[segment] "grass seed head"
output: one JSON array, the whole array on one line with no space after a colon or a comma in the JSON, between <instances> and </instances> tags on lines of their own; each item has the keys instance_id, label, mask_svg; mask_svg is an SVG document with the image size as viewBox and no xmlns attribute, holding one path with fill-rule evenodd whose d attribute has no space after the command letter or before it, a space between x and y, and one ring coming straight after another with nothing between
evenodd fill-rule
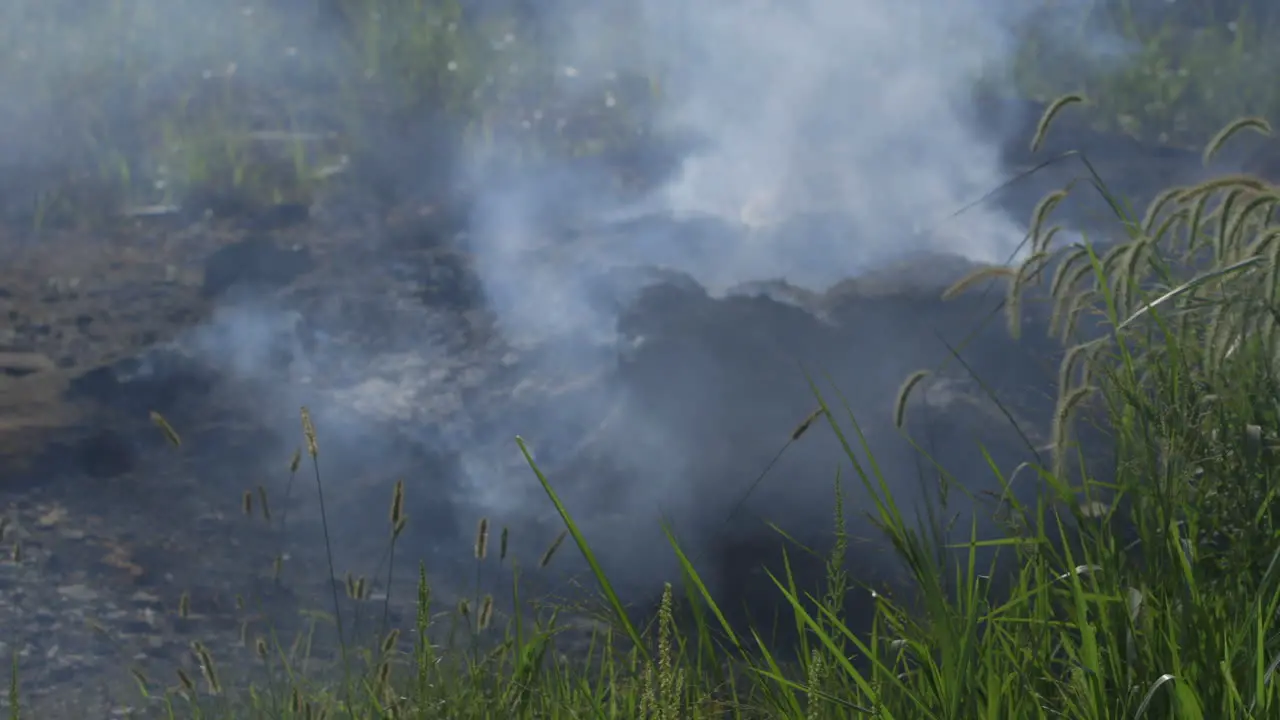
<instances>
[{"instance_id":1,"label":"grass seed head","mask_svg":"<svg viewBox=\"0 0 1280 720\"><path fill-rule=\"evenodd\" d=\"M318 444L316 432L309 410L306 406L303 406L300 412L302 425L309 455L315 459L318 455Z\"/></svg>"},{"instance_id":2,"label":"grass seed head","mask_svg":"<svg viewBox=\"0 0 1280 720\"><path fill-rule=\"evenodd\" d=\"M158 412L153 410L149 413L151 422L159 429L168 443L174 447L180 447L182 443L180 436L167 420Z\"/></svg>"},{"instance_id":3,"label":"grass seed head","mask_svg":"<svg viewBox=\"0 0 1280 720\"><path fill-rule=\"evenodd\" d=\"M549 565L558 549L568 534L568 529L561 531L557 536L553 542L543 554L539 562L539 569L544 568Z\"/></svg>"},{"instance_id":4,"label":"grass seed head","mask_svg":"<svg viewBox=\"0 0 1280 720\"><path fill-rule=\"evenodd\" d=\"M1017 273L1016 269L1002 265L991 265L981 267L967 274L944 291L940 297L945 301L952 300L982 282L991 280L1004 279L1013 279Z\"/></svg>"},{"instance_id":5,"label":"grass seed head","mask_svg":"<svg viewBox=\"0 0 1280 720\"><path fill-rule=\"evenodd\" d=\"M267 491L263 485L259 485L257 489L258 493L259 503L262 515L265 521L270 522L271 520L271 514L267 496Z\"/></svg>"},{"instance_id":6,"label":"grass seed head","mask_svg":"<svg viewBox=\"0 0 1280 720\"><path fill-rule=\"evenodd\" d=\"M906 417L906 409L912 390L922 381L931 374L929 370L917 370L907 377L900 387L896 396L893 416L895 427L900 429L904 426Z\"/></svg>"},{"instance_id":7,"label":"grass seed head","mask_svg":"<svg viewBox=\"0 0 1280 720\"><path fill-rule=\"evenodd\" d=\"M1228 124L1215 134L1205 146L1202 157L1203 164L1208 165L1225 144L1236 134L1245 130L1252 130L1264 136L1269 136L1273 133L1269 123L1265 118L1254 116L1245 116L1237 119Z\"/></svg>"},{"instance_id":8,"label":"grass seed head","mask_svg":"<svg viewBox=\"0 0 1280 720\"><path fill-rule=\"evenodd\" d=\"M179 681L183 689L189 694L194 695L196 691L195 684L191 677L181 668L177 668L176 671Z\"/></svg>"},{"instance_id":9,"label":"grass seed head","mask_svg":"<svg viewBox=\"0 0 1280 720\"><path fill-rule=\"evenodd\" d=\"M400 629L393 629L385 636L380 646L381 654L385 656L391 653L395 650L400 634Z\"/></svg>"},{"instance_id":10,"label":"grass seed head","mask_svg":"<svg viewBox=\"0 0 1280 720\"><path fill-rule=\"evenodd\" d=\"M1035 153L1041 148L1053 121L1065 108L1071 105L1085 102L1085 98L1078 94L1066 94L1054 100L1045 110L1038 123L1030 145L1031 152Z\"/></svg>"},{"instance_id":11,"label":"grass seed head","mask_svg":"<svg viewBox=\"0 0 1280 720\"><path fill-rule=\"evenodd\" d=\"M193 641L191 645L192 650L198 661L210 693L215 695L220 694L222 689L216 666L211 655L205 646L199 641Z\"/></svg>"},{"instance_id":12,"label":"grass seed head","mask_svg":"<svg viewBox=\"0 0 1280 720\"><path fill-rule=\"evenodd\" d=\"M393 495L389 513L390 523L393 529L400 525L404 517L404 481L401 479L396 482L393 492Z\"/></svg>"},{"instance_id":13,"label":"grass seed head","mask_svg":"<svg viewBox=\"0 0 1280 720\"><path fill-rule=\"evenodd\" d=\"M483 516L478 523L476 537L474 547L474 553L475 559L482 561L487 558L489 535L489 519Z\"/></svg>"},{"instance_id":14,"label":"grass seed head","mask_svg":"<svg viewBox=\"0 0 1280 720\"><path fill-rule=\"evenodd\" d=\"M799 440L810 428L815 421L824 413L824 409L821 406L809 414L792 432L790 436L790 441L794 442Z\"/></svg>"}]
</instances>

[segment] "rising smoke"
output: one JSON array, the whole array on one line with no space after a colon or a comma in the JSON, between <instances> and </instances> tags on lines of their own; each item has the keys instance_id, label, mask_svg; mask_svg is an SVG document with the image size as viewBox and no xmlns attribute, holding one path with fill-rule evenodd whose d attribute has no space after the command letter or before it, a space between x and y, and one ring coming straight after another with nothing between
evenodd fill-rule
<instances>
[{"instance_id":1,"label":"rising smoke","mask_svg":"<svg viewBox=\"0 0 1280 720\"><path fill-rule=\"evenodd\" d=\"M917 251L943 251L983 262L1007 262L1024 237L1023 220L983 205L952 218L948 215L1006 180L999 134L979 125L969 104L980 80L1000 86L1015 52L1015 30L1029 15L1027 3L972 0L726 0L719 2L640 0L627 4L548 2L536 11L558 61L562 90L610 108L615 101L602 79L616 72L651 76L657 130L700 140L667 180L641 198L620 199L589 163L495 172L493 158L517 139L496 137L482 150L470 148L449 160L475 197L468 241L489 306L511 344L531 351L530 374L609 356L619 341L618 323L636 289L634 267L659 267L688 276L717 296L748 282L781 279L815 292ZM506 518L529 512L531 477L511 475L514 431L527 435L542 458L563 461L601 419L626 427L627 442L612 446L614 464L648 483L615 489L610 523L627 514L626 528L653 525L661 513L698 525L700 448L648 413L651 405L624 388L606 388L512 417L505 425L454 433L432 430L431 441L458 455L465 512ZM298 54L334 54L331 36L295 29L286 47L254 48L255 63L219 55L221 45L240 48L253 12L213 13L179 1L122 40L147 50L137 56L156 67L188 66L198 73L259 72L266 86L289 75L281 70ZM44 119L22 114L25 107L63 107L53 101L75 91L66 77L92 78L89 70L114 56L121 38L97 38L86 28L74 28L69 45L80 52L37 55L5 76L3 108L11 119L0 167L60 160ZM195 343L211 363L245 379L277 379L265 358L282 320L270 305L241 302L217 314ZM446 360L425 309L396 329L428 359L409 366L406 385L366 383L381 399L362 401L381 408L413 396L408 387L423 384ZM708 239L688 236L675 222L620 236L590 229L652 216L719 223L734 231ZM651 559L634 541L610 547L636 587L654 583L673 568L666 560ZM349 406L319 417L322 432L364 438L377 436ZM310 387L298 386L256 398L281 418L309 397ZM799 217L836 217L838 228L827 232L788 232ZM384 449L348 442L351 465L385 462ZM753 409L785 416L782 434L807 411L809 400L800 394L795 407ZM349 365L373 368L382 361L331 343L319 352L349 355ZM893 385L911 369L880 360L874 382ZM829 504L825 477L792 503ZM680 388L691 407L719 400L693 386ZM1 17L10 30L36 20L11 7ZM126 127L134 107L107 107L113 126ZM589 506L585 493L566 497L571 507ZM511 458L491 458L495 446L507 447ZM547 222L565 206L578 214ZM391 152L410 157L414 148L396 147Z\"/></svg>"}]
</instances>

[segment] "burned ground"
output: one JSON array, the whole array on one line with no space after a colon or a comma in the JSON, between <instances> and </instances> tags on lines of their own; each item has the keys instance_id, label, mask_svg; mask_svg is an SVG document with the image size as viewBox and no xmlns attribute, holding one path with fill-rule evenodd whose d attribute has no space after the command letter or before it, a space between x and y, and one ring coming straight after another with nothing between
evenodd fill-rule
<instances>
[{"instance_id":1,"label":"burned ground","mask_svg":"<svg viewBox=\"0 0 1280 720\"><path fill-rule=\"evenodd\" d=\"M98 613L137 614L111 605L143 594L145 606L171 606L192 586L213 596L201 611L234 636L233 596L268 588L272 559L289 543L288 607L326 602L313 483L304 476L284 499L289 457L299 443L297 406L310 405L319 427L340 572L371 572L385 549L387 505L394 480L407 480L411 522L400 558L408 582L419 559L427 562L446 596L471 583L470 534L481 514L511 528L530 566L561 526L512 441L523 434L585 529L626 600L642 609L678 569L657 523L668 519L717 591L740 620L770 618L778 597L761 565L777 570L782 541L767 519L818 550L831 545L833 485L843 452L821 421L786 452L739 509L738 503L816 401L803 373L810 372L836 409L844 396L905 510L914 513L938 486L938 475L892 424L894 402L901 380L917 369L939 370L914 392L905 432L978 496L998 488L981 446L1007 474L1046 442L1061 346L1044 332L1044 313L1028 312L1021 341L1010 338L996 310L1000 294L978 290L945 303L940 292L974 266L945 252L915 256L825 289L799 288L766 278L718 296L678 273L642 268L600 268L601 300L620 307L616 346L585 348L512 344L487 307L466 239L469 208L412 199L379 216L377 238L345 215L315 211L303 222L275 229L205 220L177 227L143 218L107 237L66 230L33 244L9 238L0 286L0 311L8 320L0 385L0 495L12 518L9 534L31 548L24 562L5 570L7 582L62 573L94 587ZM883 587L901 580L901 569L866 518L867 498L845 462L853 580ZM1138 198L1205 172L1195 156L1108 154L1098 165ZM1035 200L1080 173L1065 162L993 201L1026 218ZM279 514L290 505L291 530L258 527L238 514L243 492L267 487ZM662 231L704 238L709 252L746 230L729 225L656 217ZM583 570L569 549L535 584L550 593ZM999 532L986 507L967 504L953 491L951 512L979 517L979 535ZM261 339L246 356L230 331L250 315ZM75 672L103 672L102 648L87 639ZM184 438L181 449L168 446L147 415L161 412ZM789 555L803 584L819 580L822 562ZM1088 200L1070 216L1073 225L1105 227ZM655 227L601 227L563 240L569 250L585 233L651 233ZM56 685L63 670L51 659L30 681ZM179 623L147 631L183 640ZM47 637L22 640L44 653Z\"/></svg>"}]
</instances>

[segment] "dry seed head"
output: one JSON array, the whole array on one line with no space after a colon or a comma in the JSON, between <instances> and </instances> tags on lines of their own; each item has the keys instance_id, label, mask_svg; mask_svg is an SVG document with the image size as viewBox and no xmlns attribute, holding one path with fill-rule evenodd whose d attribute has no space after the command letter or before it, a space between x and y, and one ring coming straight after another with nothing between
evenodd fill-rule
<instances>
[{"instance_id":1,"label":"dry seed head","mask_svg":"<svg viewBox=\"0 0 1280 720\"><path fill-rule=\"evenodd\" d=\"M21 540L15 540L11 549L10 555L11 561L15 564L21 564L23 557Z\"/></svg>"},{"instance_id":2,"label":"dry seed head","mask_svg":"<svg viewBox=\"0 0 1280 720\"><path fill-rule=\"evenodd\" d=\"M318 456L318 445L315 427L312 421L310 413L307 407L303 406L300 412L303 430L309 454L314 458Z\"/></svg>"},{"instance_id":3,"label":"dry seed head","mask_svg":"<svg viewBox=\"0 0 1280 720\"><path fill-rule=\"evenodd\" d=\"M824 408L820 407L809 414L792 432L789 439L794 442L800 439L809 429L812 425L824 412Z\"/></svg>"},{"instance_id":4,"label":"dry seed head","mask_svg":"<svg viewBox=\"0 0 1280 720\"><path fill-rule=\"evenodd\" d=\"M1179 198L1179 202L1189 202L1193 200L1199 200L1202 196L1215 193L1230 188L1243 188L1262 193L1268 189L1263 181L1253 176L1238 174L1229 174L1212 179L1200 184L1186 189Z\"/></svg>"},{"instance_id":5,"label":"dry seed head","mask_svg":"<svg viewBox=\"0 0 1280 720\"><path fill-rule=\"evenodd\" d=\"M267 491L263 485L258 485L258 491L259 503L262 514L265 521L270 522L271 518L270 507L268 502Z\"/></svg>"},{"instance_id":6,"label":"dry seed head","mask_svg":"<svg viewBox=\"0 0 1280 720\"><path fill-rule=\"evenodd\" d=\"M1092 386L1081 386L1062 395L1054 416L1053 433L1053 440L1056 452L1060 452L1066 448L1071 421L1078 406L1097 390Z\"/></svg>"},{"instance_id":7,"label":"dry seed head","mask_svg":"<svg viewBox=\"0 0 1280 720\"><path fill-rule=\"evenodd\" d=\"M1261 208L1266 210L1259 219L1259 226L1266 227L1275 206L1280 200L1280 196L1268 193L1253 198L1246 204L1237 217L1237 222L1230 232L1233 238L1243 235L1247 227L1247 223Z\"/></svg>"},{"instance_id":8,"label":"dry seed head","mask_svg":"<svg viewBox=\"0 0 1280 720\"><path fill-rule=\"evenodd\" d=\"M1230 252L1229 247L1231 243L1230 230L1234 223L1235 217L1233 210L1244 191L1236 187L1228 192L1222 203L1222 211L1218 218L1218 227L1213 239L1218 260L1224 260Z\"/></svg>"},{"instance_id":9,"label":"dry seed head","mask_svg":"<svg viewBox=\"0 0 1280 720\"><path fill-rule=\"evenodd\" d=\"M1100 265L1102 269L1102 273L1105 277L1109 278L1113 276L1117 263L1121 261L1125 256L1131 245L1132 244L1127 242L1118 244L1113 247L1101 258Z\"/></svg>"},{"instance_id":10,"label":"dry seed head","mask_svg":"<svg viewBox=\"0 0 1280 720\"><path fill-rule=\"evenodd\" d=\"M193 641L191 645L192 650L200 664L201 670L204 677L209 688L210 693L216 695L221 693L221 687L216 667L210 654L203 644L198 641Z\"/></svg>"},{"instance_id":11,"label":"dry seed head","mask_svg":"<svg viewBox=\"0 0 1280 720\"><path fill-rule=\"evenodd\" d=\"M303 701L299 688L295 685L292 689L290 697L290 708L293 715L300 715L302 711Z\"/></svg>"},{"instance_id":12,"label":"dry seed head","mask_svg":"<svg viewBox=\"0 0 1280 720\"><path fill-rule=\"evenodd\" d=\"M1165 206L1176 199L1186 188L1178 186L1167 189L1159 194L1149 205L1141 225L1143 232L1147 234L1151 234L1151 229Z\"/></svg>"},{"instance_id":13,"label":"dry seed head","mask_svg":"<svg viewBox=\"0 0 1280 720\"><path fill-rule=\"evenodd\" d=\"M470 603L466 598L462 598L458 603L457 609L460 615L465 619L469 619L470 615Z\"/></svg>"},{"instance_id":14,"label":"dry seed head","mask_svg":"<svg viewBox=\"0 0 1280 720\"><path fill-rule=\"evenodd\" d=\"M548 566L553 558L556 552L564 540L568 533L567 529L560 532L555 539L542 556L539 563L539 569L544 568Z\"/></svg>"},{"instance_id":15,"label":"dry seed head","mask_svg":"<svg viewBox=\"0 0 1280 720\"><path fill-rule=\"evenodd\" d=\"M1078 295L1073 299L1062 317L1062 324L1060 328L1060 337L1066 342L1075 332L1081 315L1093 307L1093 303L1097 300L1099 294L1095 291L1089 291Z\"/></svg>"},{"instance_id":16,"label":"dry seed head","mask_svg":"<svg viewBox=\"0 0 1280 720\"><path fill-rule=\"evenodd\" d=\"M1072 386L1072 376L1080 359L1086 356L1087 354L1098 341L1092 341L1071 346L1064 354L1059 368L1058 381L1058 389L1063 389Z\"/></svg>"},{"instance_id":17,"label":"dry seed head","mask_svg":"<svg viewBox=\"0 0 1280 720\"><path fill-rule=\"evenodd\" d=\"M1085 98L1078 94L1066 94L1053 101L1046 109L1038 123L1036 130L1031 142L1030 148L1033 153L1039 150L1045 139L1052 122L1061 111L1070 105L1084 102Z\"/></svg>"},{"instance_id":18,"label":"dry seed head","mask_svg":"<svg viewBox=\"0 0 1280 720\"><path fill-rule=\"evenodd\" d=\"M181 668L177 668L176 673L179 679L180 684L188 693L193 694L195 693L195 684L188 674Z\"/></svg>"},{"instance_id":19,"label":"dry seed head","mask_svg":"<svg viewBox=\"0 0 1280 720\"><path fill-rule=\"evenodd\" d=\"M1124 272L1116 284L1121 306L1127 311L1131 306L1132 296L1138 293L1140 281L1139 273L1140 265L1149 257L1147 252L1153 242L1149 240L1133 242L1125 259Z\"/></svg>"},{"instance_id":20,"label":"dry seed head","mask_svg":"<svg viewBox=\"0 0 1280 720\"><path fill-rule=\"evenodd\" d=\"M1277 240L1280 239L1280 227L1269 227L1261 230L1256 236L1254 241L1250 246L1247 254L1254 255L1271 257ZM1 531L0 533L0 539L4 539ZM0 525L0 532L4 527Z\"/></svg>"},{"instance_id":21,"label":"dry seed head","mask_svg":"<svg viewBox=\"0 0 1280 720\"><path fill-rule=\"evenodd\" d=\"M1247 129L1252 130L1264 136L1271 136L1272 128L1265 118L1254 116L1245 116L1237 119L1228 124L1212 137L1203 151L1202 160L1207 166L1220 149L1237 133Z\"/></svg>"},{"instance_id":22,"label":"dry seed head","mask_svg":"<svg viewBox=\"0 0 1280 720\"><path fill-rule=\"evenodd\" d=\"M1094 273L1094 267L1090 262L1078 266L1065 277L1059 294L1055 294L1055 311L1054 315L1057 321L1061 321L1065 315L1080 306L1082 298L1091 298L1095 291L1089 290L1079 293L1070 292L1086 277ZM1060 326L1051 318L1050 326L1051 330Z\"/></svg>"},{"instance_id":23,"label":"dry seed head","mask_svg":"<svg viewBox=\"0 0 1280 720\"><path fill-rule=\"evenodd\" d=\"M301 448L296 448L291 458L289 468L291 474L296 473L300 465L301 459Z\"/></svg>"},{"instance_id":24,"label":"dry seed head","mask_svg":"<svg viewBox=\"0 0 1280 720\"><path fill-rule=\"evenodd\" d=\"M1150 234L1148 239L1152 242L1161 242L1175 229L1178 224L1189 222L1191 212L1187 208L1182 208L1168 215Z\"/></svg>"},{"instance_id":25,"label":"dry seed head","mask_svg":"<svg viewBox=\"0 0 1280 720\"><path fill-rule=\"evenodd\" d=\"M1012 281L1007 286L1004 306L1007 330L1011 338L1016 340L1021 337L1022 318L1021 313L1022 288L1026 277L1028 268L1039 263L1044 253L1038 253L1029 257L1026 262L1019 266Z\"/></svg>"},{"instance_id":26,"label":"dry seed head","mask_svg":"<svg viewBox=\"0 0 1280 720\"><path fill-rule=\"evenodd\" d=\"M151 422L160 430L169 444L175 447L180 447L182 443L181 438L167 420L159 413L153 410L149 414Z\"/></svg>"},{"instance_id":27,"label":"dry seed head","mask_svg":"<svg viewBox=\"0 0 1280 720\"><path fill-rule=\"evenodd\" d=\"M489 530L489 521L487 517L482 517L478 523L476 537L474 547L474 555L475 559L482 561L486 559L488 550Z\"/></svg>"},{"instance_id":28,"label":"dry seed head","mask_svg":"<svg viewBox=\"0 0 1280 720\"><path fill-rule=\"evenodd\" d=\"M1067 253L1058 266L1051 281L1050 296L1057 299L1064 292L1069 290L1075 284L1066 282L1069 277L1076 281L1080 278L1071 272L1074 265L1080 261L1088 257L1088 249L1082 246L1073 249Z\"/></svg>"},{"instance_id":29,"label":"dry seed head","mask_svg":"<svg viewBox=\"0 0 1280 720\"><path fill-rule=\"evenodd\" d=\"M283 559L282 555L277 554L273 561L273 580L278 580L282 573Z\"/></svg>"},{"instance_id":30,"label":"dry seed head","mask_svg":"<svg viewBox=\"0 0 1280 720\"><path fill-rule=\"evenodd\" d=\"M1194 204L1191 219L1188 225L1190 234L1188 245L1186 249L1188 253L1193 252L1198 246L1201 239L1203 226L1206 221L1208 214L1206 210L1212 196L1207 194L1200 197Z\"/></svg>"},{"instance_id":31,"label":"dry seed head","mask_svg":"<svg viewBox=\"0 0 1280 720\"><path fill-rule=\"evenodd\" d=\"M404 481L401 479L396 482L393 492L393 495L389 513L390 523L393 529L399 526L404 517Z\"/></svg>"},{"instance_id":32,"label":"dry seed head","mask_svg":"<svg viewBox=\"0 0 1280 720\"><path fill-rule=\"evenodd\" d=\"M251 516L253 511L253 500L254 496L252 491L244 491L242 498L242 511L244 515Z\"/></svg>"},{"instance_id":33,"label":"dry seed head","mask_svg":"<svg viewBox=\"0 0 1280 720\"><path fill-rule=\"evenodd\" d=\"M1035 248L1035 252L1047 253L1051 251L1053 241L1057 234L1063 231L1063 227L1059 225L1053 225L1040 236L1039 248Z\"/></svg>"},{"instance_id":34,"label":"dry seed head","mask_svg":"<svg viewBox=\"0 0 1280 720\"><path fill-rule=\"evenodd\" d=\"M504 561L508 553L509 532L509 528L504 526L500 535L500 542L499 563Z\"/></svg>"},{"instance_id":35,"label":"dry seed head","mask_svg":"<svg viewBox=\"0 0 1280 720\"><path fill-rule=\"evenodd\" d=\"M267 659L268 651L268 646L266 640L260 636L255 642L255 651L259 658L264 661Z\"/></svg>"},{"instance_id":36,"label":"dry seed head","mask_svg":"<svg viewBox=\"0 0 1280 720\"><path fill-rule=\"evenodd\" d=\"M188 592L184 591L180 596L178 606L179 616L184 619L189 617L190 609L190 596Z\"/></svg>"},{"instance_id":37,"label":"dry seed head","mask_svg":"<svg viewBox=\"0 0 1280 720\"><path fill-rule=\"evenodd\" d=\"M395 650L400 634L400 629L393 629L386 635L381 644L381 654L384 656L391 653Z\"/></svg>"},{"instance_id":38,"label":"dry seed head","mask_svg":"<svg viewBox=\"0 0 1280 720\"><path fill-rule=\"evenodd\" d=\"M1033 241L1032 246L1038 248L1040 244L1038 241L1041 236L1041 230L1045 221L1050 213L1067 197L1068 193L1067 189L1060 189L1044 196L1037 204L1033 210L1030 226L1029 234Z\"/></svg>"},{"instance_id":39,"label":"dry seed head","mask_svg":"<svg viewBox=\"0 0 1280 720\"><path fill-rule=\"evenodd\" d=\"M376 683L377 689L377 693L379 697L385 697L390 680L391 664L389 661L383 661L379 666Z\"/></svg>"},{"instance_id":40,"label":"dry seed head","mask_svg":"<svg viewBox=\"0 0 1280 720\"><path fill-rule=\"evenodd\" d=\"M895 427L902 428L905 423L906 408L912 390L923 380L931 374L929 370L917 370L907 377L900 387L896 396L893 416Z\"/></svg>"},{"instance_id":41,"label":"dry seed head","mask_svg":"<svg viewBox=\"0 0 1280 720\"><path fill-rule=\"evenodd\" d=\"M401 517L397 523L392 527L392 535L393 539L399 538L407 524L407 517Z\"/></svg>"},{"instance_id":42,"label":"dry seed head","mask_svg":"<svg viewBox=\"0 0 1280 720\"><path fill-rule=\"evenodd\" d=\"M941 297L944 301L949 301L964 293L977 284L989 280L1016 278L1016 269L1002 265L992 265L978 268L967 274L944 291Z\"/></svg>"},{"instance_id":43,"label":"dry seed head","mask_svg":"<svg viewBox=\"0 0 1280 720\"><path fill-rule=\"evenodd\" d=\"M478 630L484 630L488 629L491 623L494 609L494 601L492 595L486 595L482 603L478 620Z\"/></svg>"}]
</instances>

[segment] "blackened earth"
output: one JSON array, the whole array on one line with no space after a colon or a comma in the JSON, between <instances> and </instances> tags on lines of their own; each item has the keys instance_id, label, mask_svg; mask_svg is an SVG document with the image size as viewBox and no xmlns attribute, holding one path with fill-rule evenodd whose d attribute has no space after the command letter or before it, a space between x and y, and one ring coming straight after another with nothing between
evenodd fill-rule
<instances>
[{"instance_id":1,"label":"blackened earth","mask_svg":"<svg viewBox=\"0 0 1280 720\"><path fill-rule=\"evenodd\" d=\"M17 503L32 492L109 516L119 504L154 514L155 526L128 529L134 539L162 527L200 549L200 564L245 577L234 593L261 590L264 569L281 550L289 555L284 581L296 603L323 608L327 592L315 481L306 455L298 478L288 483L289 458L302 442L298 407L309 406L319 430L319 458L337 572L374 575L386 550L388 505L395 480L406 481L409 523L397 551L397 577L410 584L421 561L445 592L466 596L476 575L470 543L478 519L511 529L511 558L532 569L563 524L514 443L522 435L587 535L622 597L644 615L666 580L679 582L679 568L660 524L667 522L735 622L771 625L782 600L768 573L781 574L784 548L802 591L818 590L825 563L784 540L770 522L819 554L832 546L836 472L841 469L851 541L847 567L855 583L883 591L906 590L903 567L866 514L874 509L834 433L821 419L770 465L817 403L809 379L819 387L867 468L844 407L856 418L885 481L912 521L931 503L965 535L972 517L982 538L1002 532L987 498L1000 492L986 455L1008 476L1022 463L1043 461L1062 347L1046 334L1046 312L1029 302L1020 341L1010 337L998 312L999 294L978 290L944 303L941 291L975 267L962 257L933 253L898 258L822 291L765 279L714 296L690 277L657 268L600 267L594 283L618 315L605 343L576 336L514 337L495 317L475 271L466 206L415 202L377 234L315 216L283 230L141 229L132 256L115 246L86 251L77 284L33 250L0 287L11 323L0 428L6 473L0 496ZM1079 143L1106 149L1094 164L1139 206L1170 183L1193 181L1207 173L1194 153L1103 142L1082 132ZM588 231L549 226L571 251L587 235L664 232L700 244L709 256L748 230L718 221L658 216ZM288 512L289 526L246 532L238 546L224 543L231 520L209 530L210 506L231 517L260 484L269 493L276 518ZM1017 217L1028 217L1036 200L1082 173L1067 159L994 199ZM591 584L570 541L547 569L527 575L536 592L567 593L572 579ZM192 559L151 552L140 575L155 593L177 596ZM1086 197L1063 210L1073 225L1106 233L1105 203ZM910 372L936 371L914 391L902 431L891 421L898 388ZM855 588L848 603L855 628L864 629L872 609L869 591ZM978 500L940 489L939 473L914 442ZM159 412L182 436L181 448L171 448L150 417ZM840 217L781 227L842 231ZM1029 483L1014 488L1020 500L1033 503L1041 489ZM1098 436L1090 450L1105 468L1106 437ZM1010 144L1010 172L1031 162ZM508 574L488 570L481 581L497 589ZM174 463L191 479L175 494ZM412 588L394 587L394 596L409 602Z\"/></svg>"}]
</instances>

